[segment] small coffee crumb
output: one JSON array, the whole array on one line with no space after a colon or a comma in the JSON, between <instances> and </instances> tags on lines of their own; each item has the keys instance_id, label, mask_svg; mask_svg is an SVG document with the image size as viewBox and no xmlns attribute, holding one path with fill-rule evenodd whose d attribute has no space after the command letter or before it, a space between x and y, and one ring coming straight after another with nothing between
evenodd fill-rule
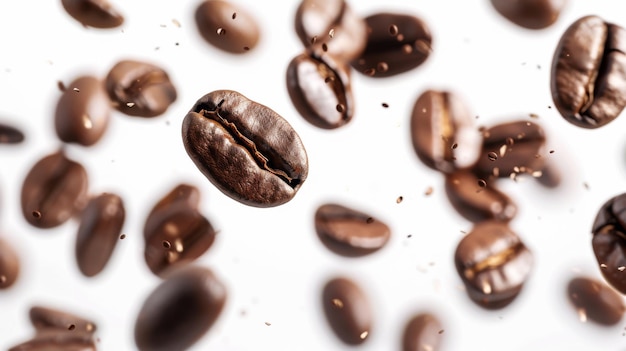
<instances>
[{"instance_id":1,"label":"small coffee crumb","mask_svg":"<svg viewBox=\"0 0 626 351\"><path fill-rule=\"evenodd\" d=\"M537 65L537 69L540 70L541 68L541 66L539 65Z\"/></svg>"},{"instance_id":2,"label":"small coffee crumb","mask_svg":"<svg viewBox=\"0 0 626 351\"><path fill-rule=\"evenodd\" d=\"M329 31L328 35L330 36L328 37L332 39L334 36L335 32L334 28L331 28Z\"/></svg>"},{"instance_id":3,"label":"small coffee crumb","mask_svg":"<svg viewBox=\"0 0 626 351\"><path fill-rule=\"evenodd\" d=\"M175 46L179 46L180 45L179 42L175 42Z\"/></svg>"},{"instance_id":4,"label":"small coffee crumb","mask_svg":"<svg viewBox=\"0 0 626 351\"><path fill-rule=\"evenodd\" d=\"M166 28L168 26L165 24L160 24L161 29L162 28Z\"/></svg>"},{"instance_id":5,"label":"small coffee crumb","mask_svg":"<svg viewBox=\"0 0 626 351\"><path fill-rule=\"evenodd\" d=\"M424 194L427 196L431 195L433 192L434 191L432 187L428 186L430 187L426 187L428 188L426 189Z\"/></svg>"},{"instance_id":6,"label":"small coffee crumb","mask_svg":"<svg viewBox=\"0 0 626 351\"><path fill-rule=\"evenodd\" d=\"M396 204L397 202L398 204L402 202L403 200L403 196L399 196L396 200Z\"/></svg>"},{"instance_id":7,"label":"small coffee crumb","mask_svg":"<svg viewBox=\"0 0 626 351\"><path fill-rule=\"evenodd\" d=\"M367 337L369 333L368 331L365 331L360 334L360 338L363 339L367 338Z\"/></svg>"},{"instance_id":8,"label":"small coffee crumb","mask_svg":"<svg viewBox=\"0 0 626 351\"><path fill-rule=\"evenodd\" d=\"M438 334L443 334L444 333L444 329L440 330L439 329Z\"/></svg>"},{"instance_id":9,"label":"small coffee crumb","mask_svg":"<svg viewBox=\"0 0 626 351\"><path fill-rule=\"evenodd\" d=\"M509 146L513 146L514 144L514 139L511 137L507 137L506 140L506 144Z\"/></svg>"},{"instance_id":10,"label":"small coffee crumb","mask_svg":"<svg viewBox=\"0 0 626 351\"><path fill-rule=\"evenodd\" d=\"M548 104L548 109L551 109L553 107L549 105Z\"/></svg>"},{"instance_id":11,"label":"small coffee crumb","mask_svg":"<svg viewBox=\"0 0 626 351\"><path fill-rule=\"evenodd\" d=\"M126 238L126 234L121 234L119 238L121 239L119 240L124 240Z\"/></svg>"},{"instance_id":12,"label":"small coffee crumb","mask_svg":"<svg viewBox=\"0 0 626 351\"><path fill-rule=\"evenodd\" d=\"M412 234L408 234L407 237L407 238L411 238L412 236Z\"/></svg>"},{"instance_id":13,"label":"small coffee crumb","mask_svg":"<svg viewBox=\"0 0 626 351\"><path fill-rule=\"evenodd\" d=\"M220 35L224 35L226 34L226 30L225 29L220 27L220 28L217 29L217 34Z\"/></svg>"},{"instance_id":14,"label":"small coffee crumb","mask_svg":"<svg viewBox=\"0 0 626 351\"><path fill-rule=\"evenodd\" d=\"M163 247L166 249L170 249L171 247L171 243L169 241L165 240L162 243Z\"/></svg>"},{"instance_id":15,"label":"small coffee crumb","mask_svg":"<svg viewBox=\"0 0 626 351\"><path fill-rule=\"evenodd\" d=\"M380 72L387 72L389 67L388 68L388 64L385 62L379 62L377 65L377 70Z\"/></svg>"},{"instance_id":16,"label":"small coffee crumb","mask_svg":"<svg viewBox=\"0 0 626 351\"><path fill-rule=\"evenodd\" d=\"M235 11L232 15L232 18L233 20L236 19L236 15L237 15Z\"/></svg>"},{"instance_id":17,"label":"small coffee crumb","mask_svg":"<svg viewBox=\"0 0 626 351\"><path fill-rule=\"evenodd\" d=\"M263 323L267 326L271 326L271 324L272 323L268 322Z\"/></svg>"},{"instance_id":18,"label":"small coffee crumb","mask_svg":"<svg viewBox=\"0 0 626 351\"><path fill-rule=\"evenodd\" d=\"M73 91L78 92L80 92L80 89L78 88L73 88Z\"/></svg>"},{"instance_id":19,"label":"small coffee crumb","mask_svg":"<svg viewBox=\"0 0 626 351\"><path fill-rule=\"evenodd\" d=\"M179 28L181 27L181 23L176 19L172 19L172 23L177 27Z\"/></svg>"},{"instance_id":20,"label":"small coffee crumb","mask_svg":"<svg viewBox=\"0 0 626 351\"><path fill-rule=\"evenodd\" d=\"M590 190L588 189L590 188L588 183L587 182L583 182L583 185L586 190Z\"/></svg>"},{"instance_id":21,"label":"small coffee crumb","mask_svg":"<svg viewBox=\"0 0 626 351\"><path fill-rule=\"evenodd\" d=\"M328 51L328 47L326 43L323 43L322 45L322 49L325 53L326 52Z\"/></svg>"},{"instance_id":22,"label":"small coffee crumb","mask_svg":"<svg viewBox=\"0 0 626 351\"><path fill-rule=\"evenodd\" d=\"M65 92L67 88L66 87L63 82L59 80L58 82L57 80L57 85L58 89L62 92Z\"/></svg>"},{"instance_id":23,"label":"small coffee crumb","mask_svg":"<svg viewBox=\"0 0 626 351\"><path fill-rule=\"evenodd\" d=\"M335 80L334 76L330 76L325 78L325 83L334 82Z\"/></svg>"},{"instance_id":24,"label":"small coffee crumb","mask_svg":"<svg viewBox=\"0 0 626 351\"><path fill-rule=\"evenodd\" d=\"M384 108L388 108L390 106L386 103L382 103L382 107Z\"/></svg>"},{"instance_id":25,"label":"small coffee crumb","mask_svg":"<svg viewBox=\"0 0 626 351\"><path fill-rule=\"evenodd\" d=\"M317 36L315 36L311 38L311 44L315 44L317 40Z\"/></svg>"},{"instance_id":26,"label":"small coffee crumb","mask_svg":"<svg viewBox=\"0 0 626 351\"><path fill-rule=\"evenodd\" d=\"M41 212L36 210L32 212L32 216L37 219L41 218L42 216Z\"/></svg>"},{"instance_id":27,"label":"small coffee crumb","mask_svg":"<svg viewBox=\"0 0 626 351\"><path fill-rule=\"evenodd\" d=\"M345 106L342 104L337 104L336 107L337 112L342 113L346 112L345 111Z\"/></svg>"},{"instance_id":28,"label":"small coffee crumb","mask_svg":"<svg viewBox=\"0 0 626 351\"><path fill-rule=\"evenodd\" d=\"M552 154L556 151L554 150L550 150L549 153Z\"/></svg>"},{"instance_id":29,"label":"small coffee crumb","mask_svg":"<svg viewBox=\"0 0 626 351\"><path fill-rule=\"evenodd\" d=\"M366 75L370 76L374 76L376 71L374 68L369 68L367 69L362 72Z\"/></svg>"},{"instance_id":30,"label":"small coffee crumb","mask_svg":"<svg viewBox=\"0 0 626 351\"><path fill-rule=\"evenodd\" d=\"M496 161L498 157L496 153L494 152L489 152L487 155L487 156L490 161Z\"/></svg>"},{"instance_id":31,"label":"small coffee crumb","mask_svg":"<svg viewBox=\"0 0 626 351\"><path fill-rule=\"evenodd\" d=\"M75 330L75 326L74 324L70 324L68 328L68 330L73 331L71 330Z\"/></svg>"},{"instance_id":32,"label":"small coffee crumb","mask_svg":"<svg viewBox=\"0 0 626 351\"><path fill-rule=\"evenodd\" d=\"M457 143L453 143L451 146L452 151L453 150L457 148L458 146L458 144Z\"/></svg>"},{"instance_id":33,"label":"small coffee crumb","mask_svg":"<svg viewBox=\"0 0 626 351\"><path fill-rule=\"evenodd\" d=\"M539 117L539 115L534 113L530 113L529 115L531 119L532 118L538 119Z\"/></svg>"},{"instance_id":34,"label":"small coffee crumb","mask_svg":"<svg viewBox=\"0 0 626 351\"><path fill-rule=\"evenodd\" d=\"M390 35L395 36L398 34L399 30L397 26L398 25L393 24L389 26L389 31Z\"/></svg>"},{"instance_id":35,"label":"small coffee crumb","mask_svg":"<svg viewBox=\"0 0 626 351\"><path fill-rule=\"evenodd\" d=\"M129 102L125 104L127 105L126 106L130 108L134 107L135 105L135 103Z\"/></svg>"},{"instance_id":36,"label":"small coffee crumb","mask_svg":"<svg viewBox=\"0 0 626 351\"><path fill-rule=\"evenodd\" d=\"M366 219L366 223L370 224L374 222L374 219L372 217L369 217Z\"/></svg>"},{"instance_id":37,"label":"small coffee crumb","mask_svg":"<svg viewBox=\"0 0 626 351\"><path fill-rule=\"evenodd\" d=\"M485 185L487 185L485 180L481 179L479 179L478 182L479 187L483 188L487 186Z\"/></svg>"},{"instance_id":38,"label":"small coffee crumb","mask_svg":"<svg viewBox=\"0 0 626 351\"><path fill-rule=\"evenodd\" d=\"M339 299L335 299L337 298L333 299L332 298L332 302L335 307L339 308L343 308L344 306L343 302Z\"/></svg>"}]
</instances>

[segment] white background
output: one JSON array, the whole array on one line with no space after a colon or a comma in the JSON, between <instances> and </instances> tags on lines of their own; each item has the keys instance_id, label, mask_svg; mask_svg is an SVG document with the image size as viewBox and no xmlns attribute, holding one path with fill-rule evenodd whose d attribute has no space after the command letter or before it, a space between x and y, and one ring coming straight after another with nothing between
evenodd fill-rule
<instances>
[{"instance_id":1,"label":"white background","mask_svg":"<svg viewBox=\"0 0 626 351\"><path fill-rule=\"evenodd\" d=\"M379 80L353 73L356 114L351 124L332 132L309 125L291 105L284 82L287 63L303 50L292 26L298 1L237 1L257 18L263 31L260 45L242 57L223 53L201 40L192 17L198 1L158 1L138 0L113 2L127 18L122 28L108 30L86 29L64 12L59 1L0 1L0 121L17 125L26 132L27 140L19 146L0 146L0 234L17 248L24 266L19 281L13 288L0 292L0 349L5 349L30 338L34 332L28 321L28 310L34 303L63 309L90 317L98 323L101 350L134 350L133 326L143 300L161 281L150 273L144 262L142 229L146 215L155 202L180 181L197 185L202 191L201 209L219 232L215 244L197 263L211 267L229 289L228 301L218 321L193 350L243 351L248 350L348 350L331 332L320 310L321 285L337 273L359 281L371 300L375 318L368 340L358 351L399 350L403 325L413 313L428 310L438 314L444 325L444 350L626 350L625 322L610 328L580 322L565 297L566 280L579 273L601 277L591 248L590 226L601 203L625 190L626 116L598 130L584 130L569 124L553 109L549 86L550 65L556 43L567 26L583 15L598 14L608 21L626 26L620 1L570 1L556 24L539 32L516 27L497 14L488 1L417 0L351 1L356 13L366 16L382 10L418 15L429 24L434 38L432 55L421 67L399 76ZM408 128L411 108L418 95L428 88L453 90L463 97L482 126L537 115L555 153L545 155L560 165L565 179L560 189L547 190L530 179L521 182L501 181L502 188L518 202L519 214L510 224L535 255L535 267L523 292L511 306L499 311L483 311L466 297L452 262L455 246L472 225L454 212L444 196L442 176L420 164L412 149ZM91 280L80 275L74 257L76 221L48 231L29 226L20 212L19 196L23 178L37 160L61 147L53 128L54 107L61 94L56 81L67 83L83 73L104 77L113 63L128 58L151 61L165 68L178 90L179 98L163 116L152 119L133 118L115 112L106 135L95 147L68 146L68 155L84 164L89 173L91 193L116 192L123 197L127 210L126 239L120 241L105 271ZM226 197L202 176L184 151L179 130L185 114L199 97L216 89L233 89L279 112L296 129L308 150L310 175L295 198L284 206L268 209L250 208ZM339 257L323 248L313 229L313 214L318 205L333 200L368 212L391 225L392 237L385 249L357 260ZM429 186L435 191L429 197L423 194Z\"/></svg>"}]
</instances>

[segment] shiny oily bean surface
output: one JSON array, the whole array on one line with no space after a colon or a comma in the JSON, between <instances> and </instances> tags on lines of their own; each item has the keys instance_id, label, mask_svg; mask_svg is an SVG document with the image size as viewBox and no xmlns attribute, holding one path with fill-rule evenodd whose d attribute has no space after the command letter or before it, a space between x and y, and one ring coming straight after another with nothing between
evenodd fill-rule
<instances>
[{"instance_id":1,"label":"shiny oily bean surface","mask_svg":"<svg viewBox=\"0 0 626 351\"><path fill-rule=\"evenodd\" d=\"M428 167L446 173L451 173L458 169L468 168L474 164L478 158L482 137L474 128L472 118L468 109L460 97L451 92L428 90L419 96L414 105L411 116L410 128L413 147L420 160Z\"/></svg>"},{"instance_id":2,"label":"shiny oily bean surface","mask_svg":"<svg viewBox=\"0 0 626 351\"><path fill-rule=\"evenodd\" d=\"M261 34L261 30L256 19L251 13L229 1L213 0L206 0L201 3L196 10L195 15L195 20L198 31L204 40L215 47L230 53L237 54L241 54L253 49L259 41Z\"/></svg>"},{"instance_id":3,"label":"shiny oily bean surface","mask_svg":"<svg viewBox=\"0 0 626 351\"><path fill-rule=\"evenodd\" d=\"M402 351L437 351L441 350L440 346L442 342L442 336L443 328L441 323L436 316L430 313L422 313L411 318L406 325L404 330L402 342Z\"/></svg>"},{"instance_id":4,"label":"shiny oily bean surface","mask_svg":"<svg viewBox=\"0 0 626 351\"><path fill-rule=\"evenodd\" d=\"M326 318L331 328L337 337L345 343L349 345L358 345L364 343L367 339L371 331L373 320L370 302L362 289L353 281L349 279L338 277L327 282L323 289L322 296L322 303Z\"/></svg>"},{"instance_id":5,"label":"shiny oily bean surface","mask_svg":"<svg viewBox=\"0 0 626 351\"><path fill-rule=\"evenodd\" d=\"M269 108L251 100L235 91L219 90L208 94L198 100L184 119L182 129L183 143L189 156L201 172L219 189L228 196L244 204L257 207L269 207L281 205L292 199L306 179L308 172L308 158L303 144L296 132L285 119Z\"/></svg>"},{"instance_id":6,"label":"shiny oily bean surface","mask_svg":"<svg viewBox=\"0 0 626 351\"><path fill-rule=\"evenodd\" d=\"M20 274L21 267L20 263L20 259L17 253L10 243L5 239L0 238L0 289L5 289L11 287L15 283L18 278Z\"/></svg>"},{"instance_id":7,"label":"shiny oily bean surface","mask_svg":"<svg viewBox=\"0 0 626 351\"><path fill-rule=\"evenodd\" d=\"M390 228L384 223L365 213L337 204L324 204L318 208L315 214L315 228L318 236L323 244L330 250L342 256L353 257L362 256L376 251L385 246L389 239L391 234Z\"/></svg>"},{"instance_id":8,"label":"shiny oily bean surface","mask_svg":"<svg viewBox=\"0 0 626 351\"><path fill-rule=\"evenodd\" d=\"M0 144L16 144L21 143L24 139L24 133L19 129L13 126L0 123Z\"/></svg>"},{"instance_id":9,"label":"shiny oily bean surface","mask_svg":"<svg viewBox=\"0 0 626 351\"><path fill-rule=\"evenodd\" d=\"M79 22L85 27L104 28L113 28L121 26L124 21L124 17L106 0L60 0L67 13Z\"/></svg>"},{"instance_id":10,"label":"shiny oily bean surface","mask_svg":"<svg viewBox=\"0 0 626 351\"><path fill-rule=\"evenodd\" d=\"M82 213L79 226L75 250L76 259L80 270L83 275L90 277L97 275L104 269L110 258L115 248L122 230L125 220L125 210L123 202L119 196L114 194L105 193L91 199Z\"/></svg>"},{"instance_id":11,"label":"shiny oily bean surface","mask_svg":"<svg viewBox=\"0 0 626 351\"><path fill-rule=\"evenodd\" d=\"M33 306L29 312L30 321L37 331L52 330L69 330L83 332L93 334L97 329L95 323L82 317L70 313L55 309L41 306Z\"/></svg>"},{"instance_id":12,"label":"shiny oily bean surface","mask_svg":"<svg viewBox=\"0 0 626 351\"><path fill-rule=\"evenodd\" d=\"M531 253L516 234L504 223L492 221L487 221L475 225L471 231L458 244L454 257L456 269L464 284L468 295L476 304L488 309L498 309L507 306L518 296L532 269L533 263L533 258Z\"/></svg>"},{"instance_id":13,"label":"shiny oily bean surface","mask_svg":"<svg viewBox=\"0 0 626 351\"><path fill-rule=\"evenodd\" d=\"M38 331L36 335L30 340L10 348L9 351L96 351L96 343L92 334L90 333L78 330L46 329Z\"/></svg>"},{"instance_id":14,"label":"shiny oily bean surface","mask_svg":"<svg viewBox=\"0 0 626 351\"><path fill-rule=\"evenodd\" d=\"M55 128L57 135L61 141L72 143L77 143L86 146L92 145L99 141L106 131L110 118L111 110L109 97L104 87L104 83L98 78L91 76L81 76L70 83L68 87L63 93L57 103L55 113Z\"/></svg>"},{"instance_id":15,"label":"shiny oily bean surface","mask_svg":"<svg viewBox=\"0 0 626 351\"><path fill-rule=\"evenodd\" d=\"M504 17L513 23L524 28L537 30L547 28L556 22L562 10L569 0L491 0L493 7Z\"/></svg>"},{"instance_id":16,"label":"shiny oily bean surface","mask_svg":"<svg viewBox=\"0 0 626 351\"><path fill-rule=\"evenodd\" d=\"M88 178L86 171L82 165L66 157L62 150L44 157L35 164L28 173L23 183L21 191L21 205L24 218L32 225L39 228L50 228L58 226L64 223L75 214L83 209L87 201Z\"/></svg>"},{"instance_id":17,"label":"shiny oily bean surface","mask_svg":"<svg viewBox=\"0 0 626 351\"><path fill-rule=\"evenodd\" d=\"M144 238L148 238L157 229L155 229L163 220L165 218L169 217L171 213L180 211L180 207L186 207L190 210L197 210L200 199L200 193L198 188L192 185L181 183L176 186L168 193L157 202L148 215L144 227Z\"/></svg>"},{"instance_id":18,"label":"shiny oily bean surface","mask_svg":"<svg viewBox=\"0 0 626 351\"><path fill-rule=\"evenodd\" d=\"M146 299L137 318L134 332L136 345L140 351L161 351L184 350L188 349L208 331L218 318L223 308L227 298L227 290L220 280L207 268L187 266L181 269L177 269L171 272L165 281L160 284Z\"/></svg>"},{"instance_id":19,"label":"shiny oily bean surface","mask_svg":"<svg viewBox=\"0 0 626 351\"><path fill-rule=\"evenodd\" d=\"M561 115L569 122L577 126L585 128L597 128L605 125L617 118L626 105L626 32L622 27L608 23L596 16L587 16L576 21L565 31L558 44L553 57L551 76L551 90L554 103Z\"/></svg>"},{"instance_id":20,"label":"shiny oily bean surface","mask_svg":"<svg viewBox=\"0 0 626 351\"><path fill-rule=\"evenodd\" d=\"M346 124L352 119L354 112L354 103L352 94L348 67L338 62L329 55L323 55L319 56L311 53L303 53L292 60L287 69L286 81L288 93L295 108L307 121L318 127L326 129L332 129L340 127Z\"/></svg>"},{"instance_id":21,"label":"shiny oily bean surface","mask_svg":"<svg viewBox=\"0 0 626 351\"><path fill-rule=\"evenodd\" d=\"M624 273L626 265L626 193L614 197L605 202L599 210L592 227L592 248L602 274L608 283L614 288L623 294L626 294L626 281Z\"/></svg>"},{"instance_id":22,"label":"shiny oily bean surface","mask_svg":"<svg viewBox=\"0 0 626 351\"><path fill-rule=\"evenodd\" d=\"M623 297L611 288L599 281L590 278L578 277L569 281L567 288L567 294L570 301L579 314L579 318L583 321L591 320L601 325L609 326L618 324L621 320L626 309Z\"/></svg>"}]
</instances>

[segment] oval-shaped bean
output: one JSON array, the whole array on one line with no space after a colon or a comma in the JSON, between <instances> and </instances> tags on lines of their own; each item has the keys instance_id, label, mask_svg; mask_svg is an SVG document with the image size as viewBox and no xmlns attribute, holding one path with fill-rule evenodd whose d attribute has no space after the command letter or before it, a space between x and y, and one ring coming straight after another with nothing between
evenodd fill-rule
<instances>
[{"instance_id":1,"label":"oval-shaped bean","mask_svg":"<svg viewBox=\"0 0 626 351\"><path fill-rule=\"evenodd\" d=\"M106 0L60 0L67 13L79 22L85 27L104 28L114 28L123 24L125 18Z\"/></svg>"},{"instance_id":2,"label":"oval-shaped bean","mask_svg":"<svg viewBox=\"0 0 626 351\"><path fill-rule=\"evenodd\" d=\"M443 326L436 316L430 313L422 313L415 316L409 320L405 327L402 341L403 351L439 351L442 339Z\"/></svg>"},{"instance_id":3,"label":"oval-shaped bean","mask_svg":"<svg viewBox=\"0 0 626 351\"><path fill-rule=\"evenodd\" d=\"M215 47L230 53L241 54L252 50L259 42L261 30L256 19L251 13L229 1L215 0L205 0L197 8L195 14L195 20L197 28L202 38Z\"/></svg>"},{"instance_id":4,"label":"oval-shaped bean","mask_svg":"<svg viewBox=\"0 0 626 351\"><path fill-rule=\"evenodd\" d=\"M592 227L592 248L601 272L608 283L614 288L623 294L626 294L626 279L624 279L624 270L626 266L626 192L612 198L605 202L599 210Z\"/></svg>"},{"instance_id":5,"label":"oval-shaped bean","mask_svg":"<svg viewBox=\"0 0 626 351\"><path fill-rule=\"evenodd\" d=\"M95 333L97 328L95 323L82 317L59 310L40 306L33 306L29 312L30 321L37 331L52 330L68 330L88 333L91 334Z\"/></svg>"},{"instance_id":6,"label":"oval-shaped bean","mask_svg":"<svg viewBox=\"0 0 626 351\"><path fill-rule=\"evenodd\" d=\"M7 240L0 238L0 289L5 289L11 287L15 283L19 276L21 268L19 256L13 247L9 244Z\"/></svg>"},{"instance_id":7,"label":"oval-shaped bean","mask_svg":"<svg viewBox=\"0 0 626 351\"><path fill-rule=\"evenodd\" d=\"M371 331L373 320L370 303L361 288L354 282L346 278L335 278L326 283L323 289L322 296L323 308L328 322L337 337L345 343L351 345L356 345L361 344L366 341Z\"/></svg>"},{"instance_id":8,"label":"oval-shaped bean","mask_svg":"<svg viewBox=\"0 0 626 351\"><path fill-rule=\"evenodd\" d=\"M577 310L581 321L591 320L599 324L609 326L620 323L626 309L623 298L615 291L601 282L590 278L578 277L569 281L567 288L567 294L570 301Z\"/></svg>"},{"instance_id":9,"label":"oval-shaped bean","mask_svg":"<svg viewBox=\"0 0 626 351\"><path fill-rule=\"evenodd\" d=\"M562 10L567 3L567 0L491 0L493 7L505 18L519 26L529 29L544 29L556 22Z\"/></svg>"}]
</instances>

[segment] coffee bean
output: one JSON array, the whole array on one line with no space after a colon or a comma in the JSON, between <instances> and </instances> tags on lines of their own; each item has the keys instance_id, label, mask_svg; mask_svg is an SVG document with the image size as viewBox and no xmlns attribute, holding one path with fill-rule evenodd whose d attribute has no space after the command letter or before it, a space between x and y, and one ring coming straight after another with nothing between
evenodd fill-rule
<instances>
[{"instance_id":1,"label":"coffee bean","mask_svg":"<svg viewBox=\"0 0 626 351\"><path fill-rule=\"evenodd\" d=\"M355 13L346 1L342 0L301 0L295 15L295 30L303 45L315 52L324 47L323 51L343 62L347 62L359 56L365 47L366 41L366 28L365 21ZM326 35L333 29L333 36Z\"/></svg>"},{"instance_id":2,"label":"coffee bean","mask_svg":"<svg viewBox=\"0 0 626 351\"><path fill-rule=\"evenodd\" d=\"M92 334L96 332L96 324L89 320L79 316L59 310L40 306L35 306L30 309L29 316L32 324L38 332L41 331L54 329L55 330L70 330Z\"/></svg>"},{"instance_id":3,"label":"coffee bean","mask_svg":"<svg viewBox=\"0 0 626 351\"><path fill-rule=\"evenodd\" d=\"M341 127L350 121L354 112L354 103L350 86L349 68L338 62L329 55L317 55L304 53L294 58L290 63L287 69L287 89L292 102L297 111L310 123L320 128L331 129Z\"/></svg>"},{"instance_id":4,"label":"coffee bean","mask_svg":"<svg viewBox=\"0 0 626 351\"><path fill-rule=\"evenodd\" d=\"M22 212L26 220L32 225L39 228L51 228L61 225L74 215L83 209L87 201L88 180L86 171L82 165L66 157L65 152L61 150L39 160L31 169L24 180L21 191L21 202Z\"/></svg>"},{"instance_id":5,"label":"coffee bean","mask_svg":"<svg viewBox=\"0 0 626 351\"><path fill-rule=\"evenodd\" d=\"M439 351L442 338L441 332L443 328L440 322L435 315L428 313L422 313L411 318L405 327L403 335L403 351Z\"/></svg>"},{"instance_id":6,"label":"coffee bean","mask_svg":"<svg viewBox=\"0 0 626 351\"><path fill-rule=\"evenodd\" d=\"M577 310L582 321L591 320L599 324L609 326L617 324L620 322L626 309L623 298L611 288L601 282L594 279L579 277L571 280L568 285L567 292L570 301Z\"/></svg>"},{"instance_id":7,"label":"coffee bean","mask_svg":"<svg viewBox=\"0 0 626 351\"><path fill-rule=\"evenodd\" d=\"M335 278L326 283L323 289L322 298L323 307L328 323L337 337L345 343L351 345L356 345L364 343L371 332L373 320L370 302L365 294L359 286L354 282L346 278Z\"/></svg>"},{"instance_id":8,"label":"coffee bean","mask_svg":"<svg viewBox=\"0 0 626 351\"><path fill-rule=\"evenodd\" d=\"M110 258L117 243L123 227L125 219L125 211L122 199L118 195L105 193L97 197L91 199L82 213L79 226L75 250L76 259L80 270L83 275L90 277L97 275L104 269Z\"/></svg>"},{"instance_id":9,"label":"coffee bean","mask_svg":"<svg viewBox=\"0 0 626 351\"><path fill-rule=\"evenodd\" d=\"M491 0L492 5L500 14L515 24L528 29L543 29L548 27L554 23L558 18L562 10L567 3L567 0L517 0L513 1L509 0Z\"/></svg>"},{"instance_id":10,"label":"coffee bean","mask_svg":"<svg viewBox=\"0 0 626 351\"><path fill-rule=\"evenodd\" d=\"M457 171L457 172L447 175L445 181L445 188L448 199L457 212L467 219L473 222L479 222L491 219L506 222L514 218L517 213L517 207L513 201L506 195L500 191L491 183L487 186L480 186L480 181L484 182L484 180L479 180L471 171Z\"/></svg>"},{"instance_id":11,"label":"coffee bean","mask_svg":"<svg viewBox=\"0 0 626 351\"><path fill-rule=\"evenodd\" d=\"M585 128L597 128L605 125L619 116L626 104L626 32L622 27L608 23L596 16L587 16L576 21L565 31L558 44L553 57L551 77L551 90L554 103L561 115L568 121L577 126Z\"/></svg>"},{"instance_id":12,"label":"coffee bean","mask_svg":"<svg viewBox=\"0 0 626 351\"><path fill-rule=\"evenodd\" d=\"M600 270L607 282L614 288L623 294L626 294L626 273L622 267L626 267L626 193L614 197L605 202L599 210L592 227L592 245L595 256L600 267Z\"/></svg>"},{"instance_id":13,"label":"coffee bean","mask_svg":"<svg viewBox=\"0 0 626 351\"><path fill-rule=\"evenodd\" d=\"M66 90L62 95L57 104L55 114L55 127L57 135L61 141L70 143L74 142L86 146L94 145L103 135L107 128L110 117L110 102L102 81L97 78L90 76L82 76L73 81L69 86L81 90L77 93L71 89Z\"/></svg>"},{"instance_id":14,"label":"coffee bean","mask_svg":"<svg viewBox=\"0 0 626 351\"><path fill-rule=\"evenodd\" d=\"M20 259L17 253L10 243L5 239L0 238L0 289L5 289L11 287L15 283L18 278L20 274Z\"/></svg>"},{"instance_id":15,"label":"coffee bean","mask_svg":"<svg viewBox=\"0 0 626 351\"><path fill-rule=\"evenodd\" d=\"M136 345L140 351L163 350L186 350L202 337L210 328L218 318L224 306L227 296L226 288L214 274L207 268L189 266L174 270L145 300L137 318L134 332Z\"/></svg>"},{"instance_id":16,"label":"coffee bean","mask_svg":"<svg viewBox=\"0 0 626 351\"><path fill-rule=\"evenodd\" d=\"M10 348L9 351L95 351L97 350L95 341L91 333L75 330L66 330L52 329L47 329L41 330L30 340Z\"/></svg>"},{"instance_id":17,"label":"coffee bean","mask_svg":"<svg viewBox=\"0 0 626 351\"><path fill-rule=\"evenodd\" d=\"M500 309L511 303L520 292L531 271L533 263L532 254L521 241L519 237L504 223L492 221L477 223L470 233L463 238L458 245L455 254L455 265L458 273L465 285L468 296L477 304L488 309Z\"/></svg>"},{"instance_id":18,"label":"coffee bean","mask_svg":"<svg viewBox=\"0 0 626 351\"><path fill-rule=\"evenodd\" d=\"M106 0L60 0L67 13L86 27L103 28L114 28L123 24L124 20L123 16Z\"/></svg>"},{"instance_id":19,"label":"coffee bean","mask_svg":"<svg viewBox=\"0 0 626 351\"><path fill-rule=\"evenodd\" d=\"M146 118L158 116L164 113L172 103L176 102L177 96L177 92L168 75L163 69L157 66L144 62L129 60L125 60L119 62L112 67L106 78L106 89L110 98L115 104L116 108L121 112L131 116L144 117Z\"/></svg>"},{"instance_id":20,"label":"coffee bean","mask_svg":"<svg viewBox=\"0 0 626 351\"><path fill-rule=\"evenodd\" d=\"M205 0L197 8L195 14L195 20L197 28L201 36L210 44L224 51L236 54L242 54L254 48L257 44L260 38L260 27L255 17L250 13L230 2L218 0ZM236 12L236 16L232 15Z\"/></svg>"},{"instance_id":21,"label":"coffee bean","mask_svg":"<svg viewBox=\"0 0 626 351\"><path fill-rule=\"evenodd\" d=\"M318 236L324 245L330 250L340 255L350 257L362 256L376 251L385 246L391 236L390 229L386 224L378 220L374 220L371 216L362 212L337 204L324 204L318 208L315 214L315 228Z\"/></svg>"},{"instance_id":22,"label":"coffee bean","mask_svg":"<svg viewBox=\"0 0 626 351\"><path fill-rule=\"evenodd\" d=\"M20 143L24 140L24 136L23 132L15 127L8 125L0 123L0 144L15 144Z\"/></svg>"},{"instance_id":23,"label":"coffee bean","mask_svg":"<svg viewBox=\"0 0 626 351\"><path fill-rule=\"evenodd\" d=\"M421 65L430 55L432 44L432 37L426 23L414 16L397 13L377 13L366 18L365 21L368 27L367 44L361 56L350 63L360 73L368 72L372 69L376 69L372 77L388 77L409 71ZM398 34L394 36L390 35L389 31L390 25L398 28ZM379 69L381 64L384 64L383 69Z\"/></svg>"},{"instance_id":24,"label":"coffee bean","mask_svg":"<svg viewBox=\"0 0 626 351\"><path fill-rule=\"evenodd\" d=\"M553 188L557 187L561 184L562 178L560 171L555 164L550 162L546 162L546 163L542 169L540 175L536 177L536 178L540 184L548 188Z\"/></svg>"},{"instance_id":25,"label":"coffee bean","mask_svg":"<svg viewBox=\"0 0 626 351\"><path fill-rule=\"evenodd\" d=\"M180 211L180 207L186 208L194 211L198 209L200 198L200 193L197 187L187 184L180 184L175 187L167 194L157 202L148 215L144 227L144 238L148 238L153 233L163 220L164 218L168 218L174 212Z\"/></svg>"},{"instance_id":26,"label":"coffee bean","mask_svg":"<svg viewBox=\"0 0 626 351\"><path fill-rule=\"evenodd\" d=\"M413 108L410 127L413 146L418 157L424 164L433 169L446 173L451 173L458 169L468 168L474 164L479 156L479 150L481 143L481 135L473 128L473 120L467 108L459 97L452 93L439 91L428 90L419 96Z\"/></svg>"},{"instance_id":27,"label":"coffee bean","mask_svg":"<svg viewBox=\"0 0 626 351\"><path fill-rule=\"evenodd\" d=\"M234 91L219 90L208 94L198 100L184 119L182 129L183 143L188 154L202 173L219 189L228 196L247 205L261 207L271 207L285 203L292 199L305 180L308 173L308 161L305 149L299 137L286 120L269 108L253 101Z\"/></svg>"}]
</instances>

